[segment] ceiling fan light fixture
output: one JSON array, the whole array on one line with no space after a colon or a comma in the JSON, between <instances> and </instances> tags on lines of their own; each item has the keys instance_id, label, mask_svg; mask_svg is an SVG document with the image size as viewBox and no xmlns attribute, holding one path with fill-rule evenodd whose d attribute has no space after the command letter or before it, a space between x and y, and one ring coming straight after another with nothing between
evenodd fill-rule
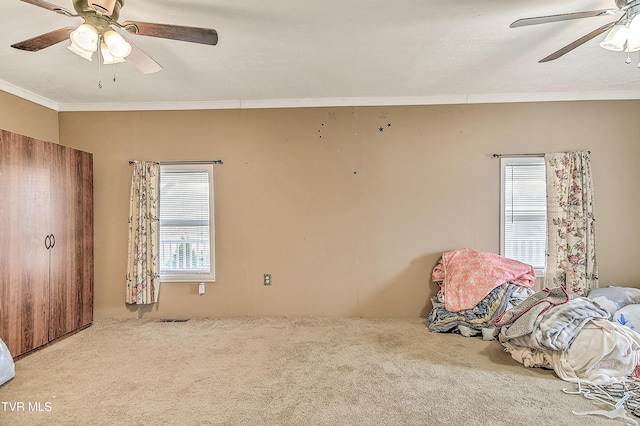
<instances>
[{"instance_id":1,"label":"ceiling fan light fixture","mask_svg":"<svg viewBox=\"0 0 640 426\"><path fill-rule=\"evenodd\" d=\"M72 42L67 48L74 53L83 58L89 61L92 61L92 57L93 53L94 52L88 51L79 47L74 43Z\"/></svg>"},{"instance_id":2,"label":"ceiling fan light fixture","mask_svg":"<svg viewBox=\"0 0 640 426\"><path fill-rule=\"evenodd\" d=\"M86 23L79 26L70 34L70 38L72 43L76 48L92 53L96 51L98 43L99 37L98 32L96 28Z\"/></svg>"},{"instance_id":3,"label":"ceiling fan light fixture","mask_svg":"<svg viewBox=\"0 0 640 426\"><path fill-rule=\"evenodd\" d=\"M69 50L87 60L92 62L93 54L99 48L105 52L96 55L102 55L106 62L121 62L126 58L144 74L150 74L162 70L162 66L141 50L120 35L124 31L138 35L215 46L218 41L218 33L214 28L197 27L137 21L119 22L120 11L126 0L71 0L75 13L63 7L42 0L23 0L24 2L73 18L82 18L85 22L77 27L66 26L11 45L12 48L25 51L36 52L66 40L70 39ZM108 32L115 28L116 32ZM640 0L628 0L636 2Z\"/></svg>"},{"instance_id":4,"label":"ceiling fan light fixture","mask_svg":"<svg viewBox=\"0 0 640 426\"><path fill-rule=\"evenodd\" d=\"M627 43L627 47L626 51L630 52L634 52L640 50L640 14L636 14L629 24L629 31Z\"/></svg>"},{"instance_id":5,"label":"ceiling fan light fixture","mask_svg":"<svg viewBox=\"0 0 640 426\"><path fill-rule=\"evenodd\" d=\"M600 46L605 49L613 51L623 51L628 38L629 32L629 21L624 21L619 24L615 25L608 33L602 42L600 42Z\"/></svg>"},{"instance_id":6,"label":"ceiling fan light fixture","mask_svg":"<svg viewBox=\"0 0 640 426\"><path fill-rule=\"evenodd\" d=\"M101 45L101 51L103 59L103 64L107 65L125 62L125 58L117 58L113 56L109 50L108 46L102 40Z\"/></svg>"},{"instance_id":7,"label":"ceiling fan light fixture","mask_svg":"<svg viewBox=\"0 0 640 426\"><path fill-rule=\"evenodd\" d=\"M115 58L119 59L123 59L129 55L132 51L132 47L121 35L116 32L112 30L108 30L103 34L103 38L104 42L108 48L110 55Z\"/></svg>"}]
</instances>

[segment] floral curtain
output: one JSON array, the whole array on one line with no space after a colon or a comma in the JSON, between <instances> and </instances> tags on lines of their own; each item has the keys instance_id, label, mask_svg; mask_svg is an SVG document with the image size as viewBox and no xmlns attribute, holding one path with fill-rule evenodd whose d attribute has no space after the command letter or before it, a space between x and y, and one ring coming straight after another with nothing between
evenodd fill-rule
<instances>
[{"instance_id":1,"label":"floral curtain","mask_svg":"<svg viewBox=\"0 0 640 426\"><path fill-rule=\"evenodd\" d=\"M590 289L598 287L598 276L595 239L595 222L593 204L593 187L589 152L570 152L545 154L547 181L547 259L544 280L545 287L563 287L571 294L577 296L586 296Z\"/></svg>"},{"instance_id":2,"label":"floral curtain","mask_svg":"<svg viewBox=\"0 0 640 426\"><path fill-rule=\"evenodd\" d=\"M152 304L158 301L159 285L159 258L158 254L159 234L159 186L160 164L155 162L134 161L130 197L128 255L127 277L126 284L126 304Z\"/></svg>"}]
</instances>

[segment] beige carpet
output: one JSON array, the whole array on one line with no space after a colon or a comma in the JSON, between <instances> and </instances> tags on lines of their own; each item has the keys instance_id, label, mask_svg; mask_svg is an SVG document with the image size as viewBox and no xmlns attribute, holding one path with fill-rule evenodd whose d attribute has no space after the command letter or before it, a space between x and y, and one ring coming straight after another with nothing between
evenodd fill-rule
<instances>
[{"instance_id":1,"label":"beige carpet","mask_svg":"<svg viewBox=\"0 0 640 426\"><path fill-rule=\"evenodd\" d=\"M98 321L90 328L16 362L16 377L0 389L0 425L411 425L615 425L623 422L596 416L576 417L570 410L586 411L599 408L582 396L565 394L561 389L574 386L557 378L552 371L526 368L512 360L499 344L456 335L429 333L422 319L236 318L167 323L150 320Z\"/></svg>"}]
</instances>

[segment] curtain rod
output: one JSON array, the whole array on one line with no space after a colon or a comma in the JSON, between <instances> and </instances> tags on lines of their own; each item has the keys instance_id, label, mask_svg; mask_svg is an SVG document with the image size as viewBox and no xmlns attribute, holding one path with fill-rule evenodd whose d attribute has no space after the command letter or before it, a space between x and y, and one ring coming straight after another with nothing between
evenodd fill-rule
<instances>
[{"instance_id":1,"label":"curtain rod","mask_svg":"<svg viewBox=\"0 0 640 426\"><path fill-rule=\"evenodd\" d=\"M495 153L491 155L494 158L498 158L507 157L505 158L514 157L544 157L546 153L535 153L515 154L505 154ZM588 154L591 154L591 151L587 151Z\"/></svg>"},{"instance_id":2,"label":"curtain rod","mask_svg":"<svg viewBox=\"0 0 640 426\"><path fill-rule=\"evenodd\" d=\"M537 153L517 154L505 154L495 153L491 155L493 158L512 157L542 157L546 154L542 153Z\"/></svg>"},{"instance_id":3,"label":"curtain rod","mask_svg":"<svg viewBox=\"0 0 640 426\"><path fill-rule=\"evenodd\" d=\"M163 161L157 162L160 164L168 165L177 164L223 164L223 160L194 160L190 161ZM134 161L130 160L129 163L130 165L134 164Z\"/></svg>"}]
</instances>

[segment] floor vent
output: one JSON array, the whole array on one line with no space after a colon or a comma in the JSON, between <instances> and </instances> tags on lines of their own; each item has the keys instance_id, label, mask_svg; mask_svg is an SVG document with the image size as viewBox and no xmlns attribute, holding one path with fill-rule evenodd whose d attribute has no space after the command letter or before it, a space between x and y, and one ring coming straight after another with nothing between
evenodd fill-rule
<instances>
[{"instance_id":1,"label":"floor vent","mask_svg":"<svg viewBox=\"0 0 640 426\"><path fill-rule=\"evenodd\" d=\"M181 323L186 322L189 320L187 319L161 319L157 321L160 322L164 322L177 323Z\"/></svg>"}]
</instances>

